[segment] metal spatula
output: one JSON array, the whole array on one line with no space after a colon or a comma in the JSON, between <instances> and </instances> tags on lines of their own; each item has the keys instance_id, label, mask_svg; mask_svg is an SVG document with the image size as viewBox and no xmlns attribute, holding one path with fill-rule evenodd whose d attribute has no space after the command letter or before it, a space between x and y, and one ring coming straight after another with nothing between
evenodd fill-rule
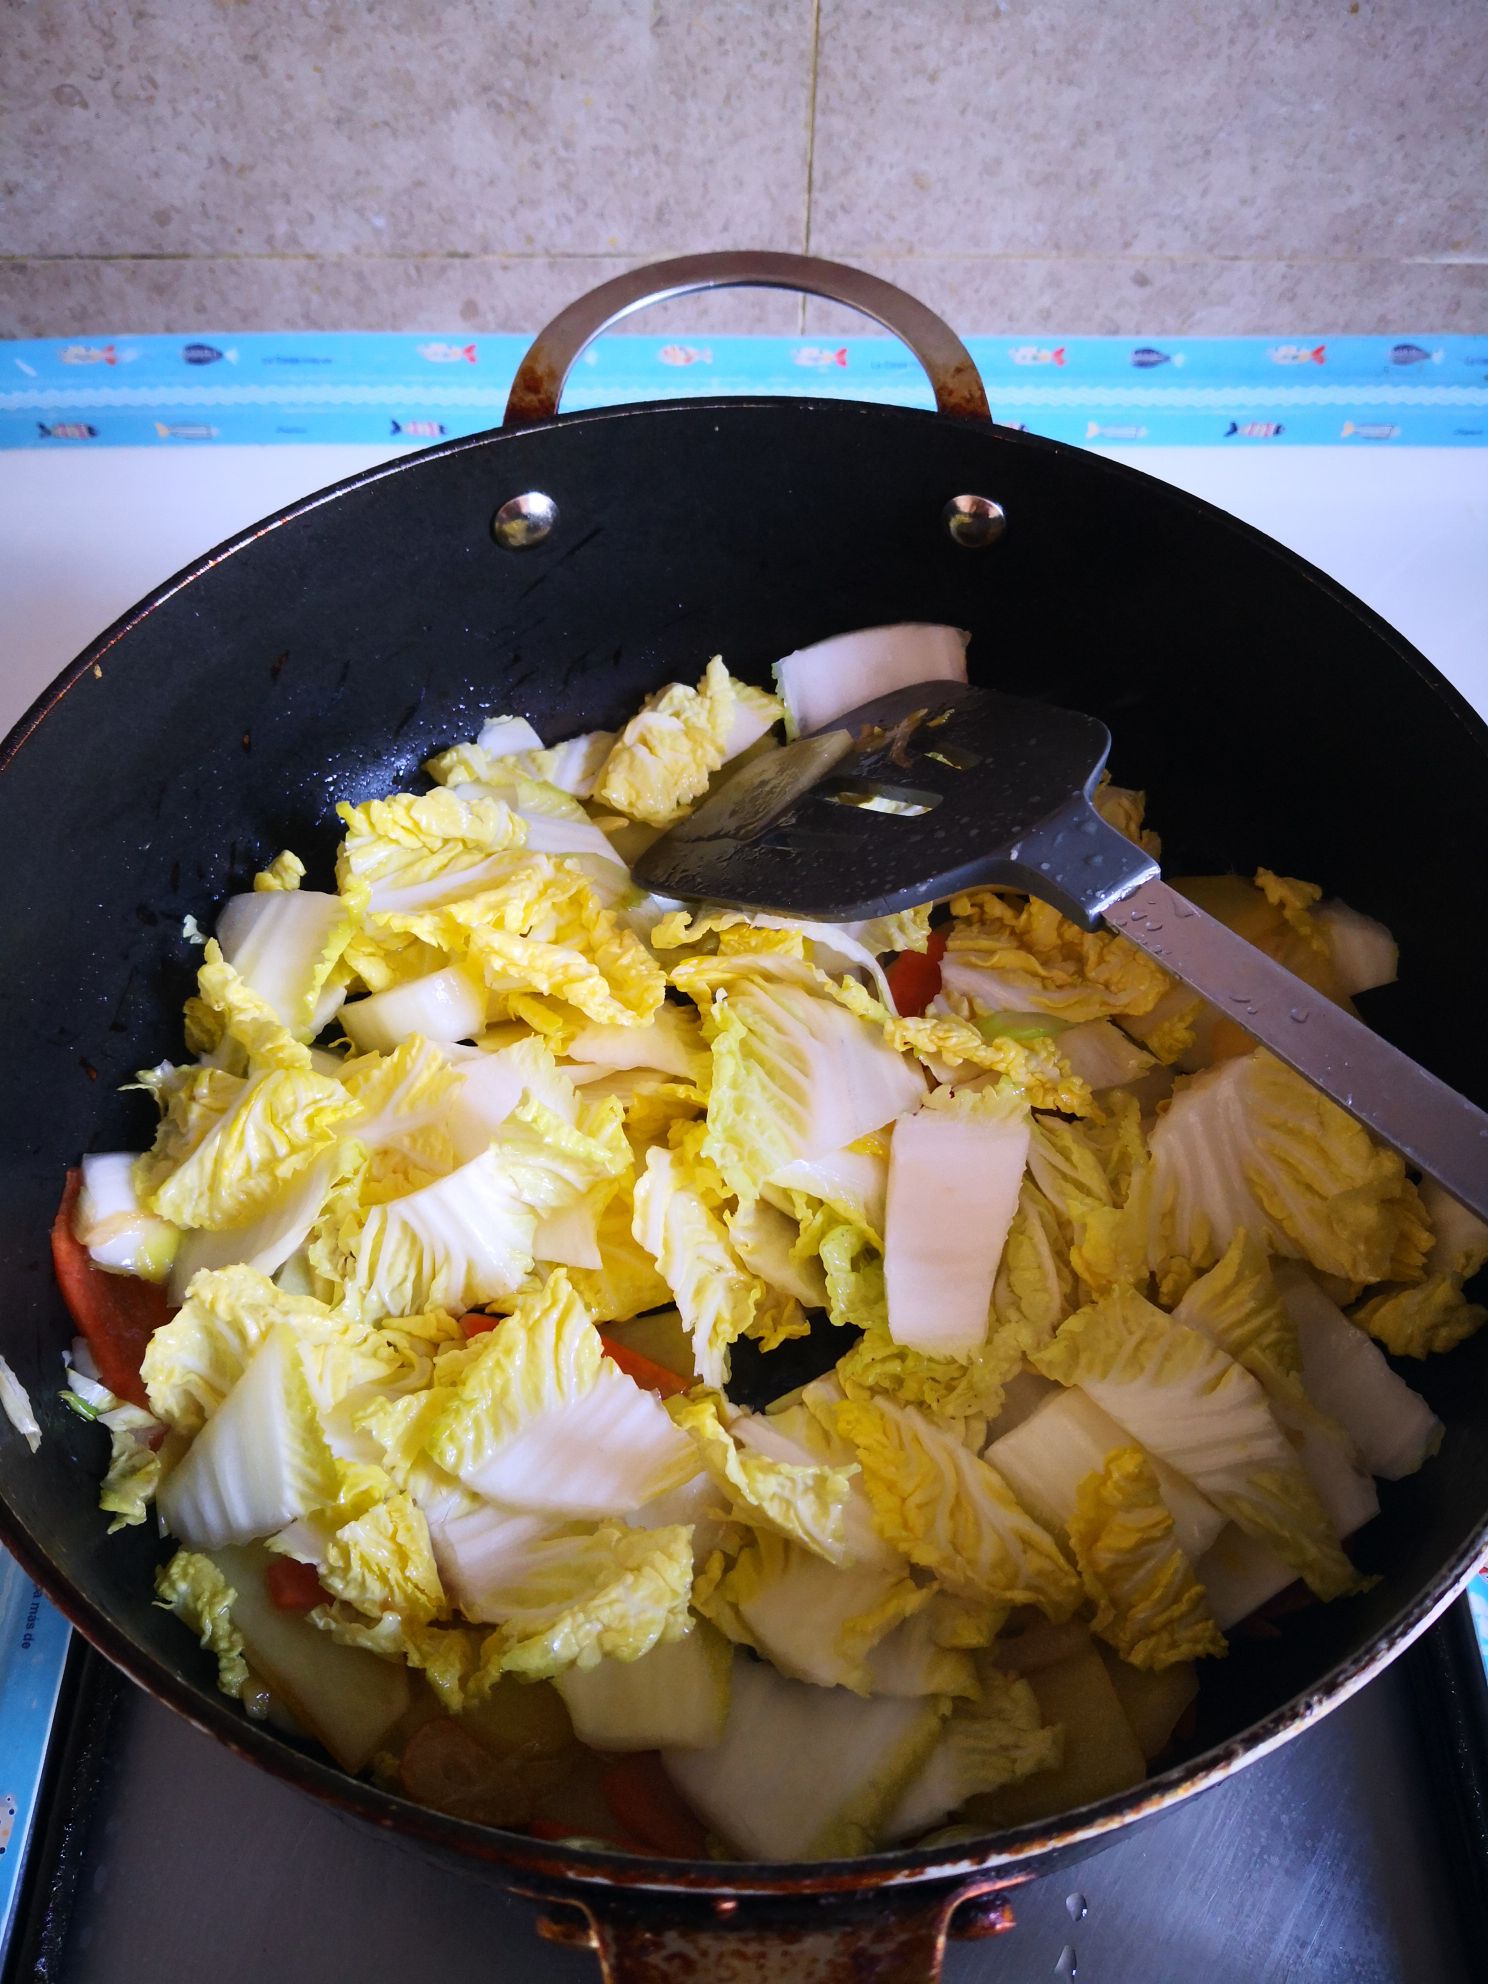
<instances>
[{"instance_id":1,"label":"metal spatula","mask_svg":"<svg viewBox=\"0 0 1488 1984\"><path fill-rule=\"evenodd\" d=\"M909 686L847 712L833 727L759 757L648 849L634 868L637 881L649 890L823 922L855 922L988 883L1033 893L1088 930L1106 924L1140 946L1475 1212L1488 1218L1488 1114L1163 883L1155 860L1100 818L1090 799L1111 744L1106 726L1089 716L967 685L938 682Z\"/></svg>"}]
</instances>

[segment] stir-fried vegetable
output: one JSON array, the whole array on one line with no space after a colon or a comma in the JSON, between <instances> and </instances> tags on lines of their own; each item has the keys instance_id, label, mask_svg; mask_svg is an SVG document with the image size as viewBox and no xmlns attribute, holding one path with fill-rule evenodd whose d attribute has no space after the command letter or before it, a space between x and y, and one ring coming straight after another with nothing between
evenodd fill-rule
<instances>
[{"instance_id":1,"label":"stir-fried vegetable","mask_svg":"<svg viewBox=\"0 0 1488 1984\"><path fill-rule=\"evenodd\" d=\"M150 1150L88 1157L69 1178L52 1237L59 1283L79 1330L62 1400L109 1436L100 1501L116 1527L156 1516L174 1543L157 1583L248 1712L289 1716L338 1760L460 1817L656 1854L791 1857L860 1853L960 1825L1018 1824L1123 1789L1168 1750L1229 1630L1296 1580L1330 1601L1360 1588L1343 1542L1436 1447L1442 1428L1390 1360L1447 1349L1485 1319L1464 1288L1488 1257L1488 1232L1119 936L1081 932L1045 904L989 889L873 923L834 927L642 896L626 858L786 725L809 730L891 686L965 676L965 636L947 627L872 628L786 657L776 699L711 660L698 684L670 684L619 727L548 747L526 718L505 713L429 762L434 789L346 805L333 885L316 891L288 852L224 905L187 1005L185 1057L139 1076L161 1113ZM1346 1001L1395 975L1389 932L1311 885L1267 871L1182 885L1328 997ZM1138 793L1105 784L1096 802L1116 828L1154 847ZM0 1358L0 1408L33 1446L44 1421Z\"/></svg>"}]
</instances>

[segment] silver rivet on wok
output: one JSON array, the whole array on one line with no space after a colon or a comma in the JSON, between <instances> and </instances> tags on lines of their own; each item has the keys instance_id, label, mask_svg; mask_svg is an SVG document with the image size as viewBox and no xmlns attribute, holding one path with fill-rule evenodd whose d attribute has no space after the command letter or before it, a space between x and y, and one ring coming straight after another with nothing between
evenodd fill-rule
<instances>
[{"instance_id":1,"label":"silver rivet on wok","mask_svg":"<svg viewBox=\"0 0 1488 1984\"><path fill-rule=\"evenodd\" d=\"M992 498L968 493L952 497L942 512L942 520L951 538L965 548L983 548L997 541L1006 529L1006 518L1002 506Z\"/></svg>"},{"instance_id":2,"label":"silver rivet on wok","mask_svg":"<svg viewBox=\"0 0 1488 1984\"><path fill-rule=\"evenodd\" d=\"M501 505L493 517L492 532L497 542L508 550L520 551L541 543L551 534L558 520L558 508L553 499L541 491L530 491L510 499Z\"/></svg>"}]
</instances>

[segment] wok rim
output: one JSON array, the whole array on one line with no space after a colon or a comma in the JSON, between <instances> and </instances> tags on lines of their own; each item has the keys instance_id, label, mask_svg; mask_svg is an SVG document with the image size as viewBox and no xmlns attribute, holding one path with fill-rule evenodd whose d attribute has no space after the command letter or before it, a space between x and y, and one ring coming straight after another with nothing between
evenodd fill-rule
<instances>
[{"instance_id":1,"label":"wok rim","mask_svg":"<svg viewBox=\"0 0 1488 1984\"><path fill-rule=\"evenodd\" d=\"M344 1812L478 1864L597 1900L606 1890L638 1897L844 1898L935 1882L1019 1883L1038 1873L1041 1863L1089 1846L1137 1820L1177 1806L1266 1756L1359 1691L1424 1633L1461 1593L1488 1546L1488 1509L1467 1541L1366 1645L1257 1722L1209 1749L1126 1790L1066 1814L932 1851L906 1849L847 1860L803 1862L710 1862L652 1859L582 1847L557 1848L518 1833L451 1817L369 1784L308 1753L142 1649L49 1556L7 1501L0 1496L0 1541L87 1643L151 1697L238 1756ZM273 531L342 496L457 455L584 424L679 415L724 417L788 410L800 417L866 415L892 423L928 423L976 434L980 425L953 416L868 402L770 396L658 401L573 412L521 429L490 429L382 462L325 486L246 527L182 568L125 611L46 686L0 741L1 775L53 708L132 631L175 594ZM1265 549L1355 617L1434 693L1445 713L1466 726L1488 760L1488 723L1435 665L1356 595L1268 534L1159 477L1077 446L991 423L979 431L1002 445L1032 450L1154 494Z\"/></svg>"}]
</instances>

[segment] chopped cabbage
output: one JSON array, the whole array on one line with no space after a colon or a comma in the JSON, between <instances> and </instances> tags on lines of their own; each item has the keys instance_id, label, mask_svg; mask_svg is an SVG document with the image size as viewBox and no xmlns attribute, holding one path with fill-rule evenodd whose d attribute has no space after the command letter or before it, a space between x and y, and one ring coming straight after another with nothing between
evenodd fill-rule
<instances>
[{"instance_id":1,"label":"chopped cabbage","mask_svg":"<svg viewBox=\"0 0 1488 1984\"><path fill-rule=\"evenodd\" d=\"M250 1356L239 1379L160 1486L156 1502L166 1529L192 1548L204 1550L266 1536L333 1500L338 1488L335 1464L324 1436L299 1349L290 1326L274 1324Z\"/></svg>"},{"instance_id":2,"label":"chopped cabbage","mask_svg":"<svg viewBox=\"0 0 1488 1984\"><path fill-rule=\"evenodd\" d=\"M0 1409L18 1434L22 1436L33 1453L38 1450L41 1440L41 1429L34 1412L29 1395L7 1360L0 1355Z\"/></svg>"},{"instance_id":3,"label":"chopped cabbage","mask_svg":"<svg viewBox=\"0 0 1488 1984\"><path fill-rule=\"evenodd\" d=\"M1079 1602L1079 1581L1051 1536L1023 1510L1002 1476L921 1412L882 1401L848 1401L836 1408L832 1424L850 1443L863 1469L864 1484L880 1534L913 1562L929 1569L950 1592L1006 1609L1032 1604L1054 1619L1066 1618Z\"/></svg>"},{"instance_id":4,"label":"chopped cabbage","mask_svg":"<svg viewBox=\"0 0 1488 1984\"><path fill-rule=\"evenodd\" d=\"M311 1039L330 1021L344 996L344 985L335 981L336 966L352 934L355 922L343 897L296 888L255 891L229 897L218 919L216 937L224 959L249 989L267 1004L283 1027L298 1038Z\"/></svg>"},{"instance_id":5,"label":"chopped cabbage","mask_svg":"<svg viewBox=\"0 0 1488 1984\"><path fill-rule=\"evenodd\" d=\"M945 1722L934 1750L882 1826L880 1835L886 1844L915 1838L955 1812L971 1797L993 1793L1034 1773L1054 1768L1063 1760L1063 1729L1045 1724L1036 1695L1026 1679L983 1666L979 1699L958 1707Z\"/></svg>"},{"instance_id":6,"label":"chopped cabbage","mask_svg":"<svg viewBox=\"0 0 1488 1984\"><path fill-rule=\"evenodd\" d=\"M74 1232L98 1265L113 1272L134 1274L151 1281L163 1281L171 1269L181 1237L179 1229L142 1207L137 1193L135 1171L137 1156L127 1153L85 1154L81 1160L81 1187L74 1217Z\"/></svg>"},{"instance_id":7,"label":"chopped cabbage","mask_svg":"<svg viewBox=\"0 0 1488 1984\"><path fill-rule=\"evenodd\" d=\"M600 1338L560 1269L538 1293L524 1297L503 1323L486 1337L425 1442L432 1457L475 1492L513 1508L571 1516L605 1517L634 1510L696 1470L694 1446L672 1423L656 1395L639 1387L603 1354Z\"/></svg>"},{"instance_id":8,"label":"chopped cabbage","mask_svg":"<svg viewBox=\"0 0 1488 1984\"><path fill-rule=\"evenodd\" d=\"M191 1550L180 1550L156 1572L155 1587L160 1604L176 1612L197 1636L202 1646L216 1657L218 1664L218 1686L221 1692L233 1698L240 1697L250 1678L244 1654L242 1636L233 1622L232 1609L237 1594L209 1557Z\"/></svg>"},{"instance_id":9,"label":"chopped cabbage","mask_svg":"<svg viewBox=\"0 0 1488 1984\"><path fill-rule=\"evenodd\" d=\"M534 1679L550 1678L572 1667L588 1668L603 1660L636 1661L658 1644L678 1639L689 1629L688 1601L692 1578L692 1553L688 1528L677 1526L642 1531L607 1522L588 1535L557 1538L533 1548L520 1578L487 1600L501 1622L482 1648L482 1671L476 1682L476 1697L503 1672Z\"/></svg>"},{"instance_id":10,"label":"chopped cabbage","mask_svg":"<svg viewBox=\"0 0 1488 1984\"><path fill-rule=\"evenodd\" d=\"M995 1277L1019 1195L1030 1136L1028 1110L1019 1091L944 1089L937 1089L918 1112L899 1118L891 1142L884 1259L888 1330L895 1342L925 1353L966 1357L986 1340Z\"/></svg>"},{"instance_id":11,"label":"chopped cabbage","mask_svg":"<svg viewBox=\"0 0 1488 1984\"><path fill-rule=\"evenodd\" d=\"M789 735L805 735L830 726L840 715L899 688L936 680L967 681L966 648L969 637L964 630L927 623L902 623L864 629L828 638L786 655L775 666L776 685L784 701Z\"/></svg>"},{"instance_id":12,"label":"chopped cabbage","mask_svg":"<svg viewBox=\"0 0 1488 1984\"><path fill-rule=\"evenodd\" d=\"M832 1563L842 1563L850 1553L844 1517L853 1468L783 1461L736 1445L735 1428L726 1427L712 1398L695 1398L672 1406L672 1420L696 1441L703 1464L744 1523L774 1532Z\"/></svg>"},{"instance_id":13,"label":"chopped cabbage","mask_svg":"<svg viewBox=\"0 0 1488 1984\"><path fill-rule=\"evenodd\" d=\"M1190 1561L1176 1540L1174 1520L1164 1501L1155 1470L1140 1448L1128 1445L1109 1453L1099 1471L1087 1477L1077 1491L1069 1528L1075 1560L1095 1609L1092 1630L1110 1643L1126 1662L1149 1671L1223 1652L1226 1647Z\"/></svg>"},{"instance_id":14,"label":"chopped cabbage","mask_svg":"<svg viewBox=\"0 0 1488 1984\"><path fill-rule=\"evenodd\" d=\"M711 775L732 755L749 746L781 713L780 703L730 676L720 657L713 658L696 690L674 683L647 700L641 712L624 726L596 778L594 798L632 819L663 828L679 818L705 791ZM763 719L759 728L748 719Z\"/></svg>"},{"instance_id":15,"label":"chopped cabbage","mask_svg":"<svg viewBox=\"0 0 1488 1984\"><path fill-rule=\"evenodd\" d=\"M1294 1450L1274 1419L1258 1382L1207 1339L1128 1290L1110 1295L1071 1316L1034 1361L1046 1375L1084 1390L1141 1445L1186 1476L1224 1514L1291 1564L1321 1599L1357 1590L1360 1584Z\"/></svg>"},{"instance_id":16,"label":"chopped cabbage","mask_svg":"<svg viewBox=\"0 0 1488 1984\"><path fill-rule=\"evenodd\" d=\"M885 1821L934 1749L945 1708L936 1698L862 1700L847 1690L818 1688L783 1677L767 1665L735 1655L728 1717L721 1742L707 1749L663 1749L662 1758L669 1777L705 1823L742 1856L765 1860L837 1858L873 1850Z\"/></svg>"},{"instance_id":17,"label":"chopped cabbage","mask_svg":"<svg viewBox=\"0 0 1488 1984\"><path fill-rule=\"evenodd\" d=\"M594 1750L710 1749L722 1741L729 1710L733 1656L729 1643L705 1622L696 1622L682 1638L660 1642L636 1661L603 1660L590 1667L573 1666L555 1676L555 1684L571 1717L576 1736Z\"/></svg>"},{"instance_id":18,"label":"chopped cabbage","mask_svg":"<svg viewBox=\"0 0 1488 1984\"><path fill-rule=\"evenodd\" d=\"M1153 1131L1149 1256L1154 1266L1173 1254L1205 1267L1218 1259L1242 1228L1270 1251L1307 1260L1321 1271L1364 1283L1385 1279L1412 1211L1403 1164L1396 1154L1376 1145L1354 1118L1264 1051L1255 1049L1183 1084Z\"/></svg>"},{"instance_id":19,"label":"chopped cabbage","mask_svg":"<svg viewBox=\"0 0 1488 1984\"><path fill-rule=\"evenodd\" d=\"M1440 1444L1443 1429L1426 1401L1400 1378L1365 1331L1349 1320L1303 1267L1283 1263L1275 1281L1297 1335L1304 1391L1315 1406L1340 1424L1353 1441L1371 1474L1397 1480L1418 1469Z\"/></svg>"}]
</instances>

